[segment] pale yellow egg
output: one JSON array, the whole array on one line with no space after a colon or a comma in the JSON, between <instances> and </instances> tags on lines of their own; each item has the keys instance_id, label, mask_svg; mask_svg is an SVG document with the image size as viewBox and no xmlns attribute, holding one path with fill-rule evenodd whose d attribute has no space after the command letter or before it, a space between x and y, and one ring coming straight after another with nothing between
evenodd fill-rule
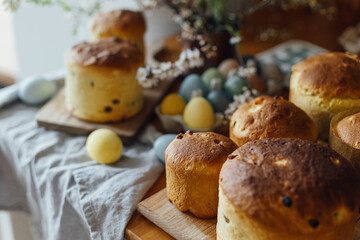
<instances>
[{"instance_id":1,"label":"pale yellow egg","mask_svg":"<svg viewBox=\"0 0 360 240\"><path fill-rule=\"evenodd\" d=\"M207 129L213 127L215 119L214 112L214 111L211 105L205 98L201 97L196 97L192 99L191 99L189 103L186 105L183 116L184 121L188 127L189 127L193 129Z\"/></svg>"},{"instance_id":2,"label":"pale yellow egg","mask_svg":"<svg viewBox=\"0 0 360 240\"><path fill-rule=\"evenodd\" d=\"M86 143L88 155L90 156L90 158L101 164L111 164L115 162L120 159L123 150L123 146L122 142L120 138L117 134L112 131L108 129L97 129L90 134L87 139Z\"/></svg>"},{"instance_id":3,"label":"pale yellow egg","mask_svg":"<svg viewBox=\"0 0 360 240\"><path fill-rule=\"evenodd\" d=\"M174 93L167 95L162 102L160 106L160 112L164 114L175 115L180 114L180 116L183 112L185 108L186 104L185 100L179 95Z\"/></svg>"}]
</instances>

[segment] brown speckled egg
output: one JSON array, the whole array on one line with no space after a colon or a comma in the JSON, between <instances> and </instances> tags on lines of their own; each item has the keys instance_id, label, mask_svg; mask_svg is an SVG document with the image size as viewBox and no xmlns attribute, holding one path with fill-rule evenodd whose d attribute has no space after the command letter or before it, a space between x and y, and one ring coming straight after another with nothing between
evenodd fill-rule
<instances>
[{"instance_id":1,"label":"brown speckled egg","mask_svg":"<svg viewBox=\"0 0 360 240\"><path fill-rule=\"evenodd\" d=\"M263 78L256 74L251 74L247 79L248 82L250 86L254 89L255 89L261 93L265 93L267 89L267 88L266 84Z\"/></svg>"},{"instance_id":2,"label":"brown speckled egg","mask_svg":"<svg viewBox=\"0 0 360 240\"><path fill-rule=\"evenodd\" d=\"M230 58L222 61L218 67L219 72L224 76L227 77L230 70L239 68L240 64L239 63L236 59Z\"/></svg>"},{"instance_id":3,"label":"brown speckled egg","mask_svg":"<svg viewBox=\"0 0 360 240\"><path fill-rule=\"evenodd\" d=\"M278 64L274 63L270 63L268 64L262 65L261 69L263 77L267 79L271 79L275 81L280 84L283 82L284 77L282 72Z\"/></svg>"}]
</instances>

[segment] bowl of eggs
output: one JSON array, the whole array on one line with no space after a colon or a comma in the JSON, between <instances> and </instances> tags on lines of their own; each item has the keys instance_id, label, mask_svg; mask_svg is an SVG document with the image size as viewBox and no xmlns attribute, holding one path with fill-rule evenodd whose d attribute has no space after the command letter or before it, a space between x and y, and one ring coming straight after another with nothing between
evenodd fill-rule
<instances>
[{"instance_id":1,"label":"bowl of eggs","mask_svg":"<svg viewBox=\"0 0 360 240\"><path fill-rule=\"evenodd\" d=\"M256 72L245 77L241 74L239 74L240 64L236 59L226 59L216 68L213 67L206 70L200 75L194 73L186 76L183 80L177 93L167 94L155 111L161 121L163 126L166 131L176 133L189 130L196 132L203 131L212 131L222 125L228 123L224 116L225 111L233 100L234 96L244 93L244 89L251 87L256 89L261 92L266 92L266 83ZM254 63L254 69L258 68L255 62Z\"/></svg>"}]
</instances>

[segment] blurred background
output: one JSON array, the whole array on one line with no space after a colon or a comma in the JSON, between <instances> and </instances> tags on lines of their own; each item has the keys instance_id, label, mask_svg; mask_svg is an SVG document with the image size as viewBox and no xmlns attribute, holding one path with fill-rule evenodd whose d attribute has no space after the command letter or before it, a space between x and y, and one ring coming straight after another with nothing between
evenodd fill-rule
<instances>
[{"instance_id":1,"label":"blurred background","mask_svg":"<svg viewBox=\"0 0 360 240\"><path fill-rule=\"evenodd\" d=\"M15 12L6 11L2 5L0 5L0 81L7 82L14 78L18 80L22 79L28 76L46 73L62 68L63 64L63 57L65 50L80 41L84 41L90 38L86 19L82 21L80 26L74 26L75 23L64 12L59 6L40 6L29 3L25 3ZM170 12L164 9L156 9L155 12L150 12L146 14L148 25L146 37L146 42L152 42L165 36L179 31L179 27L171 21ZM107 1L102 7L102 11L111 10L117 8L138 9L138 3L134 0L122 0L120 1ZM74 36L73 31L74 27L78 27L78 33Z\"/></svg>"}]
</instances>

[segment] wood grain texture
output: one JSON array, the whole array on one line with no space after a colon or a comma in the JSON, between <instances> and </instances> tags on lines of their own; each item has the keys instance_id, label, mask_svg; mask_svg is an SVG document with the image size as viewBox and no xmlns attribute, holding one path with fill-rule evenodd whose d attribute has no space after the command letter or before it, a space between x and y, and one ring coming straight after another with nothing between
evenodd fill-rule
<instances>
[{"instance_id":1,"label":"wood grain texture","mask_svg":"<svg viewBox=\"0 0 360 240\"><path fill-rule=\"evenodd\" d=\"M143 216L140 212L136 210L128 224L125 231L125 235L126 239L131 240L151 240L155 239L168 240L173 240L175 239L162 230ZM166 177L164 171L144 197L146 199L156 193L165 188L166 184Z\"/></svg>"},{"instance_id":2,"label":"wood grain texture","mask_svg":"<svg viewBox=\"0 0 360 240\"><path fill-rule=\"evenodd\" d=\"M165 93L167 92L173 81L162 81L157 87L143 90L144 98L144 105L142 110L135 116L129 119L120 122L108 123L94 123L80 120L73 116L71 114L65 107L65 97L64 90L62 90L51 100L43 107L39 111L36 116L36 118L38 125L49 129L67 132L71 134L82 135L88 134L94 130L101 128L107 128L113 131L123 138L124 142L131 142L143 125L149 118L153 114L153 110L160 101Z\"/></svg>"},{"instance_id":3,"label":"wood grain texture","mask_svg":"<svg viewBox=\"0 0 360 240\"><path fill-rule=\"evenodd\" d=\"M212 239L216 239L216 218L208 219L200 219L196 217L189 213L184 213L180 211L172 204L168 200L166 194L166 188L157 193L138 204L138 211L155 224L171 235L173 237L178 240L205 239L209 240Z\"/></svg>"},{"instance_id":4,"label":"wood grain texture","mask_svg":"<svg viewBox=\"0 0 360 240\"><path fill-rule=\"evenodd\" d=\"M183 213L177 209L174 205L169 202L166 195L166 189L163 189L138 204L138 211L149 220L176 239L181 240L201 239L214 240L216 239L216 218L208 219L199 219L189 213ZM360 240L360 221L355 230L354 240ZM161 238L152 238L156 240Z\"/></svg>"}]
</instances>

